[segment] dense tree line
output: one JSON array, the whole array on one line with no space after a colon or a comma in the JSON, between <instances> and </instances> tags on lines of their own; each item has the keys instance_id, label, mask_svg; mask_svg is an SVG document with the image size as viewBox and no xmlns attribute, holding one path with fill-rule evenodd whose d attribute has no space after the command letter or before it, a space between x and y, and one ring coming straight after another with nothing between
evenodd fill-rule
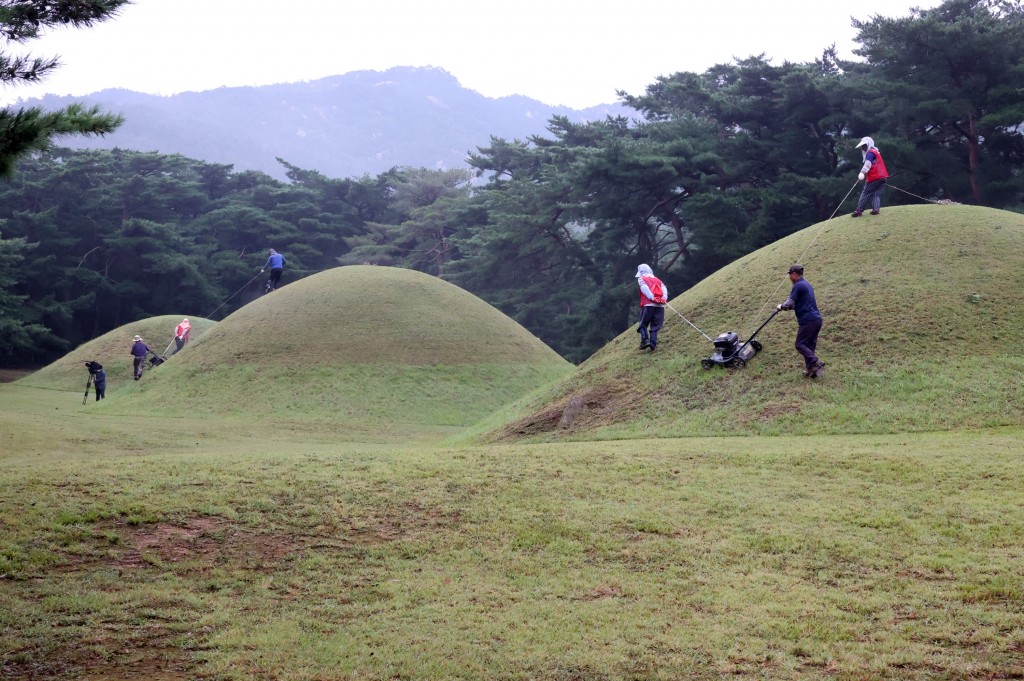
<instances>
[{"instance_id":1,"label":"dense tree line","mask_svg":"<svg viewBox=\"0 0 1024 681\"><path fill-rule=\"evenodd\" d=\"M580 361L628 326L635 308L632 274L640 261L650 263L676 294L742 255L834 214L852 189L861 157L852 147L863 134L877 139L892 175L887 204L942 199L1024 210L1024 12L1019 1L951 0L932 10L913 10L909 17L856 22L862 61L843 61L829 48L813 63L775 65L761 56L660 78L640 95L620 94L638 115L579 125L555 116L546 135L523 140L494 139L469 157L473 172L397 168L372 178L334 179L285 164L289 181L178 157L130 152L47 152L24 161L15 177L0 188L0 353L19 361L42 361L70 346L138 317L176 311L205 316L253 276L271 246L287 255L291 277L343 264L366 262L414 268L451 280L494 304L572 361ZM245 293L220 310L225 313L248 300Z\"/></svg>"}]
</instances>

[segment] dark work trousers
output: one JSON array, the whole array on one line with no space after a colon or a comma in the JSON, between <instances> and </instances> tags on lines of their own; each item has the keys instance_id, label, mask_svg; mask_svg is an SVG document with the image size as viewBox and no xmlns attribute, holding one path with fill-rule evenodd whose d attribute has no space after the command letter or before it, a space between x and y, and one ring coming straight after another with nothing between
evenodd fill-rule
<instances>
[{"instance_id":1,"label":"dark work trousers","mask_svg":"<svg viewBox=\"0 0 1024 681\"><path fill-rule=\"evenodd\" d=\"M135 380L139 380L143 373L145 362L146 357L142 357L134 356L134 376Z\"/></svg>"},{"instance_id":2,"label":"dark work trousers","mask_svg":"<svg viewBox=\"0 0 1024 681\"><path fill-rule=\"evenodd\" d=\"M881 206L882 193L886 183L886 179L880 179L865 184L857 204L856 212L861 213L867 206L869 202L873 211L879 211Z\"/></svg>"},{"instance_id":3,"label":"dark work trousers","mask_svg":"<svg viewBox=\"0 0 1024 681\"><path fill-rule=\"evenodd\" d=\"M276 290L280 281L283 272L283 268L274 268L270 270L269 286L269 290Z\"/></svg>"},{"instance_id":4,"label":"dark work trousers","mask_svg":"<svg viewBox=\"0 0 1024 681\"><path fill-rule=\"evenodd\" d=\"M664 322L664 308L651 305L641 307L638 332L643 343L647 343L652 349L656 347L658 342L658 333L662 327Z\"/></svg>"},{"instance_id":5,"label":"dark work trousers","mask_svg":"<svg viewBox=\"0 0 1024 681\"><path fill-rule=\"evenodd\" d=\"M795 343L795 348L804 358L806 364L806 368L810 369L818 363L818 358L815 354L818 335L822 326L822 319L807 322L799 325Z\"/></svg>"}]
</instances>

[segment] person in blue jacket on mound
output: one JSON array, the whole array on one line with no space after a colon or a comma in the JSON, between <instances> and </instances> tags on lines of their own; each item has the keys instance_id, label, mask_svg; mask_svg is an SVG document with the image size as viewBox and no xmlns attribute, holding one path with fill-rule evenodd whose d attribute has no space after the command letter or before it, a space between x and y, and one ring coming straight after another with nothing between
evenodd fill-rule
<instances>
[{"instance_id":1,"label":"person in blue jacket on mound","mask_svg":"<svg viewBox=\"0 0 1024 681\"><path fill-rule=\"evenodd\" d=\"M816 355L816 344L823 321L816 304L814 289L803 277L804 266L798 263L789 267L788 273L793 286L787 300L776 307L778 311L791 309L795 311L798 327L795 348L803 356L806 366L805 377L816 378L822 375L825 365Z\"/></svg>"},{"instance_id":2,"label":"person in blue jacket on mound","mask_svg":"<svg viewBox=\"0 0 1024 681\"><path fill-rule=\"evenodd\" d=\"M274 290L278 287L283 271L286 259L272 248L269 251L268 259L261 271L262 274L266 269L270 268L270 277L266 285L266 292Z\"/></svg>"},{"instance_id":3,"label":"person in blue jacket on mound","mask_svg":"<svg viewBox=\"0 0 1024 681\"><path fill-rule=\"evenodd\" d=\"M133 366L134 380L138 381L142 376L144 370L144 366L146 358L151 351L149 347L143 341L140 335L133 336L133 344L130 353L133 358Z\"/></svg>"}]
</instances>

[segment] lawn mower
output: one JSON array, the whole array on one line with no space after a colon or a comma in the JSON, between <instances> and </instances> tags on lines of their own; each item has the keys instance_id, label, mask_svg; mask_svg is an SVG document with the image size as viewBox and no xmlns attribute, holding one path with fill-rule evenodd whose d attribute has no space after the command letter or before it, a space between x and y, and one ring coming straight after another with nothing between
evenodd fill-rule
<instances>
[{"instance_id":1,"label":"lawn mower","mask_svg":"<svg viewBox=\"0 0 1024 681\"><path fill-rule=\"evenodd\" d=\"M715 366L743 368L752 357L762 350L762 344L754 339L758 334L779 311L775 310L745 342L740 340L736 332L728 331L721 334L712 341L715 349L711 356L701 360L701 366L708 371Z\"/></svg>"}]
</instances>

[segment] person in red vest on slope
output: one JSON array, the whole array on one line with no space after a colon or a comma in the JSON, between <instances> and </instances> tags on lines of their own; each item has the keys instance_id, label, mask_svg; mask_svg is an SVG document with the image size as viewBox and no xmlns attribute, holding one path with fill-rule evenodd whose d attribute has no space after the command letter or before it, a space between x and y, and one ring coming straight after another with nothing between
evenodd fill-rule
<instances>
[{"instance_id":1,"label":"person in red vest on slope","mask_svg":"<svg viewBox=\"0 0 1024 681\"><path fill-rule=\"evenodd\" d=\"M175 349L171 355L175 354L182 349L189 339L191 328L189 320L186 318L176 326L174 341L176 345Z\"/></svg>"},{"instance_id":2,"label":"person in red vest on slope","mask_svg":"<svg viewBox=\"0 0 1024 681\"><path fill-rule=\"evenodd\" d=\"M635 277L639 286L640 304L640 312L638 332L641 338L640 350L648 349L652 352L656 350L658 342L658 333L664 324L664 310L668 297L667 288L660 279L654 276L652 269L646 264L640 264Z\"/></svg>"},{"instance_id":3,"label":"person in red vest on slope","mask_svg":"<svg viewBox=\"0 0 1024 681\"><path fill-rule=\"evenodd\" d=\"M860 217L870 201L871 209L870 215L878 215L880 212L882 193L889 175L882 156L871 137L862 137L856 148L862 152L863 164L857 179L865 182L865 184L855 210L851 217Z\"/></svg>"}]
</instances>

